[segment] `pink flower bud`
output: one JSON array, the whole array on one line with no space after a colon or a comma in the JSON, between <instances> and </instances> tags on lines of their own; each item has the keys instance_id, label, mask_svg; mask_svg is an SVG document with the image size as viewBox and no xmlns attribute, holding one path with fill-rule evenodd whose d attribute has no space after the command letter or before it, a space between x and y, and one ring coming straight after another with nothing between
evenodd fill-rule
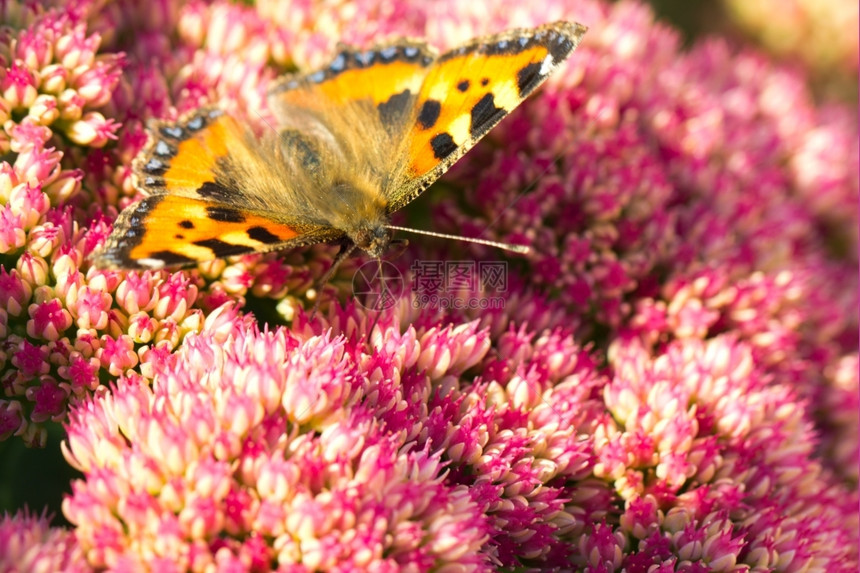
<instances>
[{"instance_id":1,"label":"pink flower bud","mask_svg":"<svg viewBox=\"0 0 860 573\"><path fill-rule=\"evenodd\" d=\"M33 104L38 94L36 87L36 82L31 72L25 68L13 63L11 67L7 70L6 77L0 83L0 92L12 110L13 109L29 108Z\"/></svg>"},{"instance_id":2,"label":"pink flower bud","mask_svg":"<svg viewBox=\"0 0 860 573\"><path fill-rule=\"evenodd\" d=\"M48 184L56 178L60 170L59 163L63 154L51 148L46 149L38 147L31 147L21 152L16 159L14 166L18 173L21 181L27 182L34 187Z\"/></svg>"},{"instance_id":3,"label":"pink flower bud","mask_svg":"<svg viewBox=\"0 0 860 573\"><path fill-rule=\"evenodd\" d=\"M182 273L171 273L167 279L157 287L158 300L152 311L153 317L163 320L169 318L175 321L182 319L197 296L197 286L191 283L189 278Z\"/></svg>"},{"instance_id":4,"label":"pink flower bud","mask_svg":"<svg viewBox=\"0 0 860 573\"><path fill-rule=\"evenodd\" d=\"M122 125L112 119L106 119L100 112L87 112L81 119L73 122L66 131L66 135L74 142L80 145L99 148L104 146L108 141L118 139L115 133Z\"/></svg>"},{"instance_id":5,"label":"pink flower bud","mask_svg":"<svg viewBox=\"0 0 860 573\"><path fill-rule=\"evenodd\" d=\"M420 340L422 351L416 365L421 370L426 369L431 379L436 379L447 373L457 374L476 364L489 350L490 344L486 331L479 331L477 322L459 325L455 328L441 329L433 328L423 335Z\"/></svg>"},{"instance_id":6,"label":"pink flower bud","mask_svg":"<svg viewBox=\"0 0 860 573\"><path fill-rule=\"evenodd\" d=\"M16 186L11 192L7 206L19 219L21 226L26 230L35 226L49 210L50 204L47 199L38 186L31 186L28 184Z\"/></svg>"},{"instance_id":7,"label":"pink flower bud","mask_svg":"<svg viewBox=\"0 0 860 573\"><path fill-rule=\"evenodd\" d=\"M16 59L21 60L28 68L36 70L40 69L48 65L52 60L54 55L52 43L51 42L53 34L51 34L37 25L21 32L17 40L15 47L15 55Z\"/></svg>"},{"instance_id":8,"label":"pink flower bud","mask_svg":"<svg viewBox=\"0 0 860 573\"><path fill-rule=\"evenodd\" d=\"M28 308L30 319L27 323L27 334L32 337L52 341L56 341L73 323L70 313L63 307L61 302L57 299L53 299L37 304L31 304Z\"/></svg>"},{"instance_id":9,"label":"pink flower bud","mask_svg":"<svg viewBox=\"0 0 860 573\"><path fill-rule=\"evenodd\" d=\"M100 43L100 36L96 34L86 37L86 27L82 24L75 27L57 40L55 46L56 51L55 60L58 60L66 68L72 70L90 67L93 63L95 57L95 53Z\"/></svg>"},{"instance_id":10,"label":"pink flower bud","mask_svg":"<svg viewBox=\"0 0 860 573\"><path fill-rule=\"evenodd\" d=\"M25 222L22 214L15 214L11 206L7 204L0 209L0 253L7 253L15 251L23 247L26 241L26 233L24 229Z\"/></svg>"},{"instance_id":11,"label":"pink flower bud","mask_svg":"<svg viewBox=\"0 0 860 573\"><path fill-rule=\"evenodd\" d=\"M0 400L0 440L6 440L9 436L20 433L26 424L23 408L21 402L14 400Z\"/></svg>"},{"instance_id":12,"label":"pink flower bud","mask_svg":"<svg viewBox=\"0 0 860 573\"><path fill-rule=\"evenodd\" d=\"M47 259L55 249L59 247L65 240L65 237L62 228L46 222L32 229L28 235L28 243L27 250L34 254Z\"/></svg>"},{"instance_id":13,"label":"pink flower bud","mask_svg":"<svg viewBox=\"0 0 860 573\"><path fill-rule=\"evenodd\" d=\"M56 99L53 95L41 94L36 99L28 112L28 117L43 125L49 125L59 118L60 114L57 105Z\"/></svg>"},{"instance_id":14,"label":"pink flower bud","mask_svg":"<svg viewBox=\"0 0 860 573\"><path fill-rule=\"evenodd\" d=\"M63 253L61 247L57 252L51 266L52 274L56 277L65 277L78 272L79 264L74 253Z\"/></svg>"},{"instance_id":15,"label":"pink flower bud","mask_svg":"<svg viewBox=\"0 0 860 573\"><path fill-rule=\"evenodd\" d=\"M83 286L74 293L74 297L70 296L66 298L69 309L79 328L86 329L92 328L98 330L104 330L107 326L112 300L110 294L101 290L95 289L88 286Z\"/></svg>"},{"instance_id":16,"label":"pink flower bud","mask_svg":"<svg viewBox=\"0 0 860 573\"><path fill-rule=\"evenodd\" d=\"M79 169L74 169L70 170L62 170L54 180L43 187L42 190L50 199L52 205L62 205L79 192L83 175L83 171Z\"/></svg>"},{"instance_id":17,"label":"pink flower bud","mask_svg":"<svg viewBox=\"0 0 860 573\"><path fill-rule=\"evenodd\" d=\"M136 314L141 311L147 312L153 308L157 300L157 295L153 289L155 282L151 271L145 271L141 273L127 273L124 279L117 287L115 296L117 304L130 315Z\"/></svg>"},{"instance_id":18,"label":"pink flower bud","mask_svg":"<svg viewBox=\"0 0 860 573\"><path fill-rule=\"evenodd\" d=\"M78 331L77 335L74 341L73 347L76 352L80 353L84 358L88 359L96 356L97 352L101 347L101 344L98 332L93 329L85 330L82 329Z\"/></svg>"},{"instance_id":19,"label":"pink flower bud","mask_svg":"<svg viewBox=\"0 0 860 573\"><path fill-rule=\"evenodd\" d=\"M121 57L116 54L106 56L99 56L99 60L91 67L75 78L73 86L82 98L87 101L87 105L90 109L103 106L109 102L119 80L121 69Z\"/></svg>"},{"instance_id":20,"label":"pink flower bud","mask_svg":"<svg viewBox=\"0 0 860 573\"><path fill-rule=\"evenodd\" d=\"M16 268L22 279L34 288L45 284L47 280L49 266L44 258L26 252L22 254L17 263Z\"/></svg>"},{"instance_id":21,"label":"pink flower bud","mask_svg":"<svg viewBox=\"0 0 860 573\"><path fill-rule=\"evenodd\" d=\"M96 356L100 361L103 367L114 376L119 376L125 373L125 371L137 365L138 361L138 357L134 349L134 342L130 336L126 335L122 335L116 339L109 336L102 336L100 339L100 347L96 352Z\"/></svg>"},{"instance_id":22,"label":"pink flower bud","mask_svg":"<svg viewBox=\"0 0 860 573\"><path fill-rule=\"evenodd\" d=\"M7 204L12 193L18 186L17 179L17 175L8 163L0 163L0 203ZM11 210L9 212L11 216Z\"/></svg>"},{"instance_id":23,"label":"pink flower bud","mask_svg":"<svg viewBox=\"0 0 860 573\"><path fill-rule=\"evenodd\" d=\"M82 274L75 269L70 269L60 274L54 273L56 279L56 283L53 290L58 298L62 298L66 300L66 307L70 309L69 300L75 300L77 292L86 282Z\"/></svg>"},{"instance_id":24,"label":"pink flower bud","mask_svg":"<svg viewBox=\"0 0 860 573\"><path fill-rule=\"evenodd\" d=\"M16 268L8 272L4 267L0 267L0 300L6 301L5 306L5 310L13 316L20 316L30 301L32 293L32 286L27 282L21 279L20 274Z\"/></svg>"},{"instance_id":25,"label":"pink flower bud","mask_svg":"<svg viewBox=\"0 0 860 573\"><path fill-rule=\"evenodd\" d=\"M59 64L52 64L41 69L39 76L40 78L40 91L49 95L57 96L63 92L67 85L68 70Z\"/></svg>"},{"instance_id":26,"label":"pink flower bud","mask_svg":"<svg viewBox=\"0 0 860 573\"><path fill-rule=\"evenodd\" d=\"M128 322L128 334L136 343L147 344L152 341L159 326L159 322L144 312L139 312L129 316Z\"/></svg>"},{"instance_id":27,"label":"pink flower bud","mask_svg":"<svg viewBox=\"0 0 860 573\"><path fill-rule=\"evenodd\" d=\"M80 119L83 114L83 109L87 101L73 89L64 89L57 97L57 101L60 112L61 119L67 121L75 121Z\"/></svg>"}]
</instances>

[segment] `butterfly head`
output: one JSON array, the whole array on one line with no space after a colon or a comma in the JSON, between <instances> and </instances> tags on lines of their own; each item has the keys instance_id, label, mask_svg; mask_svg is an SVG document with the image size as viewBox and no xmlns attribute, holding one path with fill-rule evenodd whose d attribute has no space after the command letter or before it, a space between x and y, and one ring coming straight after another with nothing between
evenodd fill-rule
<instances>
[{"instance_id":1,"label":"butterfly head","mask_svg":"<svg viewBox=\"0 0 860 573\"><path fill-rule=\"evenodd\" d=\"M385 227L381 221L379 224L368 225L355 229L349 233L349 237L354 243L358 247L365 251L371 256L375 258L380 258L387 249L391 241L392 235L392 231Z\"/></svg>"}]
</instances>

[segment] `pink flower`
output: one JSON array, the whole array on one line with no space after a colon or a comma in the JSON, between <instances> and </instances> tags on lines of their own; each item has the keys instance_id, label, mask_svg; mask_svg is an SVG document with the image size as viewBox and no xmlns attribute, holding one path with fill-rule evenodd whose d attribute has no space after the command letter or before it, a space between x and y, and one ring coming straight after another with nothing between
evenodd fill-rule
<instances>
[{"instance_id":1,"label":"pink flower","mask_svg":"<svg viewBox=\"0 0 860 573\"><path fill-rule=\"evenodd\" d=\"M190 279L181 273L172 273L157 286L158 301L153 310L153 316L160 319L178 319L188 311L189 304L193 301L197 293L196 285L190 283Z\"/></svg>"},{"instance_id":2,"label":"pink flower","mask_svg":"<svg viewBox=\"0 0 860 573\"><path fill-rule=\"evenodd\" d=\"M15 269L7 273L6 268L0 268L0 299L5 300L4 310L14 316L20 316L23 310L28 307L28 303L32 294L32 289L28 283L21 280L20 276Z\"/></svg>"},{"instance_id":3,"label":"pink flower","mask_svg":"<svg viewBox=\"0 0 860 573\"><path fill-rule=\"evenodd\" d=\"M69 75L69 71L60 64L51 64L42 68L40 73L41 87L41 91L51 95L56 96L63 92L67 85Z\"/></svg>"},{"instance_id":4,"label":"pink flower","mask_svg":"<svg viewBox=\"0 0 860 573\"><path fill-rule=\"evenodd\" d=\"M38 304L30 304L29 309L30 319L27 324L27 331L28 335L34 338L40 338L51 341L55 341L64 331L70 327L73 321L71 316L67 310L63 308L61 302L55 298Z\"/></svg>"},{"instance_id":5,"label":"pink flower","mask_svg":"<svg viewBox=\"0 0 860 573\"><path fill-rule=\"evenodd\" d=\"M85 68L92 66L95 60L95 52L100 42L100 37L96 34L90 36L86 36L86 29L82 26L75 26L64 35L56 40L56 50L55 59L68 69Z\"/></svg>"},{"instance_id":6,"label":"pink flower","mask_svg":"<svg viewBox=\"0 0 860 573\"><path fill-rule=\"evenodd\" d=\"M112 300L110 295L102 290L96 290L86 286L67 296L66 303L71 310L79 328L94 328L102 331L107 325Z\"/></svg>"},{"instance_id":7,"label":"pink flower","mask_svg":"<svg viewBox=\"0 0 860 573\"><path fill-rule=\"evenodd\" d=\"M27 399L33 402L33 410L30 416L31 421L38 423L49 420L58 421L65 417L66 403L68 396L68 392L61 387L54 379L48 376L44 376L40 378L38 385L28 389L26 393Z\"/></svg>"},{"instance_id":8,"label":"pink flower","mask_svg":"<svg viewBox=\"0 0 860 573\"><path fill-rule=\"evenodd\" d=\"M136 354L133 349L133 342L130 336L124 335L117 340L105 335L100 340L101 345L96 354L102 364L103 368L107 369L113 376L119 376L124 373L127 369L132 368L137 365L138 359Z\"/></svg>"},{"instance_id":9,"label":"pink flower","mask_svg":"<svg viewBox=\"0 0 860 573\"><path fill-rule=\"evenodd\" d=\"M43 125L48 125L57 120L60 116L56 99L53 95L43 94L36 97L28 112L28 117Z\"/></svg>"},{"instance_id":10,"label":"pink flower","mask_svg":"<svg viewBox=\"0 0 860 573\"><path fill-rule=\"evenodd\" d=\"M13 188L9 196L7 205L13 214L20 217L20 226L25 230L29 230L38 223L47 212L50 207L50 205L43 193L36 186L35 188L28 185L20 185Z\"/></svg>"},{"instance_id":11,"label":"pink flower","mask_svg":"<svg viewBox=\"0 0 860 573\"><path fill-rule=\"evenodd\" d=\"M106 119L100 112L89 112L84 114L82 118L72 123L69 128L66 134L73 142L83 146L99 147L103 147L108 141L116 139L116 131L120 128L120 124L111 119Z\"/></svg>"},{"instance_id":12,"label":"pink flower","mask_svg":"<svg viewBox=\"0 0 860 573\"><path fill-rule=\"evenodd\" d=\"M116 300L122 309L131 314L137 313L142 310L145 311L151 310L158 298L153 291L154 283L150 272L142 273L129 273L124 276L122 281L117 288L116 295Z\"/></svg>"},{"instance_id":13,"label":"pink flower","mask_svg":"<svg viewBox=\"0 0 860 573\"><path fill-rule=\"evenodd\" d=\"M65 241L65 236L62 227L57 226L47 221L45 224L36 226L28 234L29 245L28 246L29 250L40 257L47 257L59 248Z\"/></svg>"},{"instance_id":14,"label":"pink flower","mask_svg":"<svg viewBox=\"0 0 860 573\"><path fill-rule=\"evenodd\" d=\"M92 108L101 107L109 102L119 80L119 76L123 62L121 55L117 54L111 54L95 62L91 67L87 67L84 72L76 76L72 81L73 87L82 98L86 101L88 106Z\"/></svg>"},{"instance_id":15,"label":"pink flower","mask_svg":"<svg viewBox=\"0 0 860 573\"><path fill-rule=\"evenodd\" d=\"M37 96L36 83L35 79L30 71L24 67L13 63L11 67L7 70L5 76L0 84L0 93L11 109L17 109L30 107L34 102Z\"/></svg>"},{"instance_id":16,"label":"pink flower","mask_svg":"<svg viewBox=\"0 0 860 573\"><path fill-rule=\"evenodd\" d=\"M462 324L456 328L439 329L434 327L424 333L419 342L422 352L417 358L415 365L419 370L425 371L432 381L437 379L444 373L458 375L478 363L489 349L490 342L485 333L477 333L477 323Z\"/></svg>"},{"instance_id":17,"label":"pink flower","mask_svg":"<svg viewBox=\"0 0 860 573\"><path fill-rule=\"evenodd\" d=\"M19 249L24 246L26 237L24 226L24 219L23 215L14 213L10 205L5 205L0 211L0 252L5 253Z\"/></svg>"},{"instance_id":18,"label":"pink flower","mask_svg":"<svg viewBox=\"0 0 860 573\"><path fill-rule=\"evenodd\" d=\"M71 391L78 396L83 396L86 391L95 391L98 386L98 380L96 374L100 366L99 361L95 358L86 359L80 354L75 354L70 358L68 366L63 366L58 369L60 377L68 380L71 386Z\"/></svg>"}]
</instances>

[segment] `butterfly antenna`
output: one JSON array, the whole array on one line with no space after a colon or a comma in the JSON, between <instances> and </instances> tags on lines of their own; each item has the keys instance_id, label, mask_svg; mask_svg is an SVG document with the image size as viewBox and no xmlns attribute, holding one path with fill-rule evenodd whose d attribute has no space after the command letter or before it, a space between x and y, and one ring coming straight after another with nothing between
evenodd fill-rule
<instances>
[{"instance_id":1,"label":"butterfly antenna","mask_svg":"<svg viewBox=\"0 0 860 573\"><path fill-rule=\"evenodd\" d=\"M313 319L320 305L324 288L330 280L340 265L355 249L357 245L353 243L343 243L340 250L333 261L331 266L321 278L318 283L317 294L316 300L309 318Z\"/></svg>"},{"instance_id":2,"label":"butterfly antenna","mask_svg":"<svg viewBox=\"0 0 860 573\"><path fill-rule=\"evenodd\" d=\"M530 250L529 246L506 243L477 238L460 236L402 227L389 225L386 225L386 228L393 230L410 232L413 233L441 238L461 241L489 246L512 252L523 254L527 254Z\"/></svg>"}]
</instances>

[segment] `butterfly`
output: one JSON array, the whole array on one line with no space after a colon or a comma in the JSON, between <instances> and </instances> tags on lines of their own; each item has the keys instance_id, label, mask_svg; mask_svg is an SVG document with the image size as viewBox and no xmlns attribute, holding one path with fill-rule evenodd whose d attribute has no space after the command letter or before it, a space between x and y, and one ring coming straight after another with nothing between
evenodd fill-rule
<instances>
[{"instance_id":1,"label":"butterfly","mask_svg":"<svg viewBox=\"0 0 860 573\"><path fill-rule=\"evenodd\" d=\"M520 29L474 40L440 55L424 42L404 39L365 50L343 46L328 66L309 74L285 76L273 83L267 102L277 122L257 138L242 120L215 107L203 107L175 122L155 122L149 126L150 139L133 164L133 182L146 197L122 211L94 264L102 269L154 269L183 266L234 255L265 252L323 242L339 242L346 255L357 247L378 259L393 240L389 216L416 198L541 84L575 50L587 28L576 23L558 22L531 29Z\"/></svg>"}]
</instances>

